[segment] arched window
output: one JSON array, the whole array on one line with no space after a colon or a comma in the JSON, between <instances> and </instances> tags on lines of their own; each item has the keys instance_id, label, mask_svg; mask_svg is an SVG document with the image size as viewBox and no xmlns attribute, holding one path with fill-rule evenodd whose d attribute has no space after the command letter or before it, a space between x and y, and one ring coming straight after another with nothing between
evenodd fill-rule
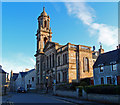
<instances>
[{"instance_id":1,"label":"arched window","mask_svg":"<svg viewBox=\"0 0 120 105\"><path fill-rule=\"evenodd\" d=\"M65 58L64 57L65 57L63 53L63 63L64 65L65 63Z\"/></svg>"},{"instance_id":2,"label":"arched window","mask_svg":"<svg viewBox=\"0 0 120 105\"><path fill-rule=\"evenodd\" d=\"M60 56L58 56L58 66L60 66Z\"/></svg>"},{"instance_id":3,"label":"arched window","mask_svg":"<svg viewBox=\"0 0 120 105\"><path fill-rule=\"evenodd\" d=\"M50 63L50 69L51 67L51 54L50 56L50 60L49 58L50 62L49 65Z\"/></svg>"},{"instance_id":4,"label":"arched window","mask_svg":"<svg viewBox=\"0 0 120 105\"><path fill-rule=\"evenodd\" d=\"M83 72L84 72L88 71L89 73L89 59L87 57L83 57Z\"/></svg>"},{"instance_id":5,"label":"arched window","mask_svg":"<svg viewBox=\"0 0 120 105\"><path fill-rule=\"evenodd\" d=\"M67 64L67 54L63 54L63 64Z\"/></svg>"},{"instance_id":6,"label":"arched window","mask_svg":"<svg viewBox=\"0 0 120 105\"><path fill-rule=\"evenodd\" d=\"M60 83L60 73L58 73L58 83Z\"/></svg>"},{"instance_id":7,"label":"arched window","mask_svg":"<svg viewBox=\"0 0 120 105\"><path fill-rule=\"evenodd\" d=\"M65 64L67 64L67 54L65 54Z\"/></svg>"},{"instance_id":8,"label":"arched window","mask_svg":"<svg viewBox=\"0 0 120 105\"><path fill-rule=\"evenodd\" d=\"M53 63L52 67L54 67L54 54L52 54L52 65Z\"/></svg>"},{"instance_id":9,"label":"arched window","mask_svg":"<svg viewBox=\"0 0 120 105\"><path fill-rule=\"evenodd\" d=\"M44 41L44 46L47 42L47 38L45 36Z\"/></svg>"},{"instance_id":10,"label":"arched window","mask_svg":"<svg viewBox=\"0 0 120 105\"><path fill-rule=\"evenodd\" d=\"M44 26L47 27L47 21L45 19L44 23Z\"/></svg>"}]
</instances>

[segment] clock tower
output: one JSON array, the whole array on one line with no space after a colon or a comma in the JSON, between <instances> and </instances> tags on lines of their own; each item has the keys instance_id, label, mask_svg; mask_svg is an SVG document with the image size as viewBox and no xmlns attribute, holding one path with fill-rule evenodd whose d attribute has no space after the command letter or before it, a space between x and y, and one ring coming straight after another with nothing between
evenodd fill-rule
<instances>
[{"instance_id":1,"label":"clock tower","mask_svg":"<svg viewBox=\"0 0 120 105\"><path fill-rule=\"evenodd\" d=\"M38 28L36 36L37 36L37 53L43 53L43 49L44 49L46 43L49 41L51 42L52 40L52 34L50 26L50 18L48 14L47 16L47 13L45 11L45 7L43 7L43 12L41 14L38 18Z\"/></svg>"}]
</instances>

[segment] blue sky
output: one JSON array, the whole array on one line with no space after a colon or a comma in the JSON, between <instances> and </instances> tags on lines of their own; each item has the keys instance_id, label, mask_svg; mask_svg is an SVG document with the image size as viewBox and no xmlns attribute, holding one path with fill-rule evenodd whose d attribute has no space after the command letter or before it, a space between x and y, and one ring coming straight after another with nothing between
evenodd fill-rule
<instances>
[{"instance_id":1,"label":"blue sky","mask_svg":"<svg viewBox=\"0 0 120 105\"><path fill-rule=\"evenodd\" d=\"M50 25L52 29L53 34L52 35L52 41L57 42L61 44L65 44L69 42L75 44L87 45L92 47L94 45L96 46L96 50L98 50L99 46L99 42L101 42L105 51L114 50L117 45L117 37L118 15L118 3L116 2L93 2L75 3L53 2L20 2L3 2L2 5L2 61L2 65L5 71L10 72L12 68L14 72L24 71L26 67L30 69L34 68L35 63L35 59L34 55L36 51L36 36L35 36L37 29L38 24L37 19L37 18L43 10L43 6L45 6L45 9L47 13L50 17L51 18Z\"/></svg>"}]
</instances>

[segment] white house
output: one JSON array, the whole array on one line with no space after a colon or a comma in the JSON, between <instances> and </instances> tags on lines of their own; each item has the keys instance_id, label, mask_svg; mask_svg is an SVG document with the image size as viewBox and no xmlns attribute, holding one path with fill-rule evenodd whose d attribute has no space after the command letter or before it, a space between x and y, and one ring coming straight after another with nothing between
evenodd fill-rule
<instances>
[{"instance_id":1,"label":"white house","mask_svg":"<svg viewBox=\"0 0 120 105\"><path fill-rule=\"evenodd\" d=\"M120 44L118 48L118 49L104 53L100 55L99 56L95 63L93 67L94 68L93 72L94 70L94 85L109 84L111 84L120 85Z\"/></svg>"},{"instance_id":2,"label":"white house","mask_svg":"<svg viewBox=\"0 0 120 105\"><path fill-rule=\"evenodd\" d=\"M22 87L26 90L31 89L36 89L36 73L35 69L31 69L33 70L30 70L26 72L19 72L19 74L15 82L16 82L16 91L18 87Z\"/></svg>"},{"instance_id":3,"label":"white house","mask_svg":"<svg viewBox=\"0 0 120 105\"><path fill-rule=\"evenodd\" d=\"M36 89L36 71L37 70L33 69L29 71L28 71L27 75L25 77L25 87L26 91L28 89Z\"/></svg>"}]
</instances>

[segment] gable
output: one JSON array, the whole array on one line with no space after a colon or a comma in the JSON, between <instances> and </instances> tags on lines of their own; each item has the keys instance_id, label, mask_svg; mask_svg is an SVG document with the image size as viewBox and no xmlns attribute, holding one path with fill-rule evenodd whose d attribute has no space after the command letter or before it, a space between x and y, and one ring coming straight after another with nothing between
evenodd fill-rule
<instances>
[{"instance_id":1,"label":"gable","mask_svg":"<svg viewBox=\"0 0 120 105\"><path fill-rule=\"evenodd\" d=\"M47 42L45 46L43 51L45 52L46 50L50 49L56 45L52 42Z\"/></svg>"}]
</instances>

